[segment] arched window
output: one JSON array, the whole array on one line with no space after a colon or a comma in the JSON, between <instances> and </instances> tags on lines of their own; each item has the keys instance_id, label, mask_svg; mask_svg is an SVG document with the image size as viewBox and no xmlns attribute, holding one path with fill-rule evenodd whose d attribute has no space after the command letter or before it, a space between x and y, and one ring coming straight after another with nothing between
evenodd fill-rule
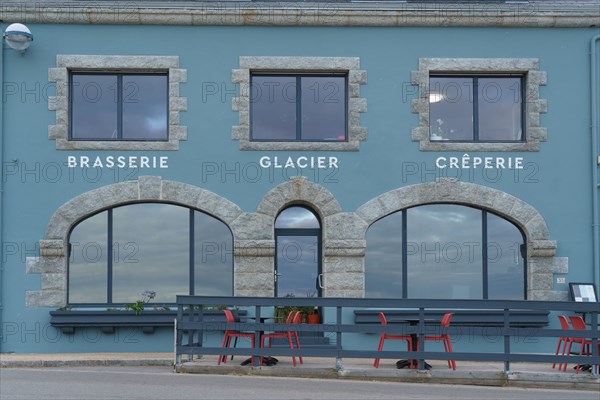
<instances>
[{"instance_id":1,"label":"arched window","mask_svg":"<svg viewBox=\"0 0 600 400\"><path fill-rule=\"evenodd\" d=\"M145 289L157 292L153 302L160 303L174 303L176 294L217 295L230 296L233 291L233 238L230 230L223 222L207 214L187 208L170 204L154 203L138 203L114 208L101 212L82 221L72 229L69 238L68 303L72 305L109 304L134 303Z\"/></svg>"},{"instance_id":2,"label":"arched window","mask_svg":"<svg viewBox=\"0 0 600 400\"><path fill-rule=\"evenodd\" d=\"M490 212L466 206L449 204L430 204L406 209L387 216L375 222L367 231L367 250L365 260L365 288L367 297L400 298L488 299L526 299L526 271L523 234L514 224Z\"/></svg>"},{"instance_id":3,"label":"arched window","mask_svg":"<svg viewBox=\"0 0 600 400\"><path fill-rule=\"evenodd\" d=\"M276 296L281 297L291 296L296 297L305 297L320 296L321 292L321 226L318 218L311 210L300 206L291 206L282 211L275 220L276 257L275 264L275 280Z\"/></svg>"}]
</instances>

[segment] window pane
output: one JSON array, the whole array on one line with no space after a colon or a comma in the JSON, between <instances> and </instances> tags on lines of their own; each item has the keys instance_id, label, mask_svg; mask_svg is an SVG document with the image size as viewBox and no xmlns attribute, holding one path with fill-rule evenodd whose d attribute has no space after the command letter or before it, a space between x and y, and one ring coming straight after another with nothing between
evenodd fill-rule
<instances>
[{"instance_id":1,"label":"window pane","mask_svg":"<svg viewBox=\"0 0 600 400\"><path fill-rule=\"evenodd\" d=\"M153 302L175 302L176 294L189 294L189 209L172 205L146 203L115 208L113 212L113 301L130 303L140 298L140 293L145 290L152 290L157 293Z\"/></svg>"},{"instance_id":2,"label":"window pane","mask_svg":"<svg viewBox=\"0 0 600 400\"><path fill-rule=\"evenodd\" d=\"M510 222L494 214L488 213L487 223L488 231L488 299L500 299L523 300L525 288L524 287L524 256L521 251L523 244L523 236L516 226Z\"/></svg>"},{"instance_id":3,"label":"window pane","mask_svg":"<svg viewBox=\"0 0 600 400\"><path fill-rule=\"evenodd\" d=\"M437 141L449 140L458 141L473 140L473 87L472 78L450 77L430 77L430 141Z\"/></svg>"},{"instance_id":4,"label":"window pane","mask_svg":"<svg viewBox=\"0 0 600 400\"><path fill-rule=\"evenodd\" d=\"M102 212L81 222L72 230L69 241L70 247L68 282L68 303L107 303L107 244L108 222L107 212Z\"/></svg>"},{"instance_id":5,"label":"window pane","mask_svg":"<svg viewBox=\"0 0 600 400\"><path fill-rule=\"evenodd\" d=\"M366 297L379 298L402 298L402 212L396 212L377 221L368 229L366 237L367 247L365 258L365 289Z\"/></svg>"},{"instance_id":6,"label":"window pane","mask_svg":"<svg viewBox=\"0 0 600 400\"><path fill-rule=\"evenodd\" d=\"M195 295L216 296L233 296L233 244L232 233L224 223L213 217L201 212L194 212L194 219L195 261Z\"/></svg>"},{"instance_id":7,"label":"window pane","mask_svg":"<svg viewBox=\"0 0 600 400\"><path fill-rule=\"evenodd\" d=\"M305 76L301 78L301 136L302 140L327 140L334 141L346 139L346 103L345 99L346 87L346 80L344 76L315 77Z\"/></svg>"},{"instance_id":8,"label":"window pane","mask_svg":"<svg viewBox=\"0 0 600 400\"><path fill-rule=\"evenodd\" d=\"M478 78L479 135L480 141L518 141L522 140L521 108L521 79L516 77L512 78L507 77L505 78Z\"/></svg>"},{"instance_id":9,"label":"window pane","mask_svg":"<svg viewBox=\"0 0 600 400\"><path fill-rule=\"evenodd\" d=\"M167 140L167 111L168 107L167 92L168 87L166 75L124 75L122 81L123 121L123 139L130 140Z\"/></svg>"},{"instance_id":10,"label":"window pane","mask_svg":"<svg viewBox=\"0 0 600 400\"><path fill-rule=\"evenodd\" d=\"M316 295L317 291L318 259L318 236L276 236L277 256L277 296L280 297L292 296L297 297L311 297Z\"/></svg>"},{"instance_id":11,"label":"window pane","mask_svg":"<svg viewBox=\"0 0 600 400\"><path fill-rule=\"evenodd\" d=\"M320 225L319 221L315 215L309 210L303 207L293 206L287 208L280 213L277 218L275 224L275 228L301 229L306 228L314 228L319 229Z\"/></svg>"},{"instance_id":12,"label":"window pane","mask_svg":"<svg viewBox=\"0 0 600 400\"><path fill-rule=\"evenodd\" d=\"M408 272L407 282L409 298L481 299L483 295L482 290L482 211L465 206L436 204L412 208L407 211L407 250Z\"/></svg>"},{"instance_id":13,"label":"window pane","mask_svg":"<svg viewBox=\"0 0 600 400\"><path fill-rule=\"evenodd\" d=\"M71 137L74 139L97 139L108 140L117 138L117 77L113 75L96 75L72 74L71 101Z\"/></svg>"},{"instance_id":14,"label":"window pane","mask_svg":"<svg viewBox=\"0 0 600 400\"><path fill-rule=\"evenodd\" d=\"M250 96L251 120L251 139L256 140L296 140L296 78L287 76L261 76L257 75L252 77L252 82L249 95Z\"/></svg>"}]
</instances>

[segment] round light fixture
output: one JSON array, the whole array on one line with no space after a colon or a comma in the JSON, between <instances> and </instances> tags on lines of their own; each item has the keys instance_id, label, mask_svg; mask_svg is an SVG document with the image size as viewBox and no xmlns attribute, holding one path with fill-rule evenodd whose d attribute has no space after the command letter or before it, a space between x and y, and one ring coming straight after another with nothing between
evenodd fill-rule
<instances>
[{"instance_id":1,"label":"round light fixture","mask_svg":"<svg viewBox=\"0 0 600 400\"><path fill-rule=\"evenodd\" d=\"M25 25L18 23L13 23L7 27L3 35L4 39L8 45L15 50L23 52L28 48L30 44L33 40L33 36L30 31Z\"/></svg>"}]
</instances>

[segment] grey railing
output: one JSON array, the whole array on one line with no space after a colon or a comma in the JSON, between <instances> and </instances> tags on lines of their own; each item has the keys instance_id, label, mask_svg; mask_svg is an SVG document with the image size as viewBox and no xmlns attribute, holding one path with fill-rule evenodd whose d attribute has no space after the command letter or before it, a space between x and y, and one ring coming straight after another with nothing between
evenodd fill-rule
<instances>
[{"instance_id":1,"label":"grey railing","mask_svg":"<svg viewBox=\"0 0 600 400\"><path fill-rule=\"evenodd\" d=\"M598 325L599 303L527 301L481 300L384 299L354 298L304 298L236 297L177 296L178 313L176 324L176 342L175 347L176 363L181 364L184 354L191 358L195 355L253 355L253 365L258 367L261 356L290 356L327 357L336 358L336 367L341 367L343 358L403 358L419 359L419 369L425 369L424 359L442 360L502 361L506 372L510 371L510 362L535 362L588 364L595 365L593 373L597 375L600 358L598 354L598 343L600 336ZM451 338L466 334L483 337L490 334L490 329L494 329L494 335L503 338L502 351L489 352L469 351L456 342L453 353L427 351L424 336L441 334L439 324L435 327L427 323L427 314L432 311L438 313L445 310L456 312L463 310L488 310L494 313L502 312L502 325L492 328L486 325L452 326L443 329ZM292 349L281 347L266 349L260 349L260 332L286 331L290 326L280 323L260 323L260 317L272 317L272 307L289 307L321 307L326 313L325 321L316 325L302 324L293 326L295 331L302 332L324 333L333 337L335 345L328 348L312 348ZM399 334L400 330L402 335L417 335L421 342L419 351L387 351L365 350L344 346L344 334L371 333L379 334L383 332ZM546 311L558 314L575 313L586 315L592 328L584 331L555 329L537 326L527 327L522 321L518 324L511 323L511 315L521 310ZM591 355L555 355L556 341L542 353L511 351L511 339L536 338L559 338L565 336L591 340ZM363 309L388 310L400 309L417 311L419 323L412 325L355 323L354 311ZM210 346L204 338L205 334L224 331L228 329L255 333L255 348L221 348L221 341ZM203 309L223 305L234 308L245 308L254 319L235 323L225 323L204 318Z\"/></svg>"}]
</instances>

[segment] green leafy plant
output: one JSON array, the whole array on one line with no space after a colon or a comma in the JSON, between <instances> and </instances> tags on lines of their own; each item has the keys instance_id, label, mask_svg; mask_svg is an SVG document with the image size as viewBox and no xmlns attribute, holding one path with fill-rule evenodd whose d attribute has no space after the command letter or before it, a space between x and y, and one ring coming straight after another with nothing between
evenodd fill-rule
<instances>
[{"instance_id":1,"label":"green leafy plant","mask_svg":"<svg viewBox=\"0 0 600 400\"><path fill-rule=\"evenodd\" d=\"M136 300L134 304L125 304L124 306L126 310L133 310L135 313L135 315L140 315L145 308L144 304L155 298L157 292L147 289L140 293L141 298Z\"/></svg>"}]
</instances>

